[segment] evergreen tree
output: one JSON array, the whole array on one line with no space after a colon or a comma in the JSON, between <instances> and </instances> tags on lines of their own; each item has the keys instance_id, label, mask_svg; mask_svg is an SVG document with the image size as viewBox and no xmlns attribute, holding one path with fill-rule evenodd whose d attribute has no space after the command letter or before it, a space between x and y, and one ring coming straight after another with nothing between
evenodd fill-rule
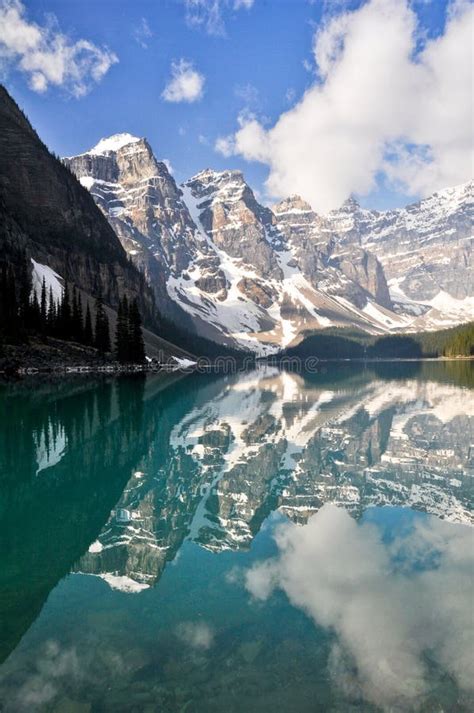
<instances>
[{"instance_id":1,"label":"evergreen tree","mask_svg":"<svg viewBox=\"0 0 474 713\"><path fill-rule=\"evenodd\" d=\"M95 347L103 354L110 352L111 347L109 321L105 311L102 297L99 297L96 302L96 311L95 334Z\"/></svg>"},{"instance_id":2,"label":"evergreen tree","mask_svg":"<svg viewBox=\"0 0 474 713\"><path fill-rule=\"evenodd\" d=\"M58 327L58 337L61 339L69 339L71 335L71 316L70 295L68 283L65 280L61 303L58 310L58 321L57 319Z\"/></svg>"},{"instance_id":3,"label":"evergreen tree","mask_svg":"<svg viewBox=\"0 0 474 713\"><path fill-rule=\"evenodd\" d=\"M87 300L86 312L83 331L83 341L85 345L92 346L94 342L92 326L92 322L90 308L89 303Z\"/></svg>"},{"instance_id":4,"label":"evergreen tree","mask_svg":"<svg viewBox=\"0 0 474 713\"><path fill-rule=\"evenodd\" d=\"M73 301L71 319L71 331L72 337L75 341L82 342L83 340L83 325L82 302L78 290L74 287L73 297Z\"/></svg>"},{"instance_id":5,"label":"evergreen tree","mask_svg":"<svg viewBox=\"0 0 474 713\"><path fill-rule=\"evenodd\" d=\"M41 331L46 333L47 327L47 305L46 288L46 284L45 277L43 277L42 283L40 305L41 330Z\"/></svg>"},{"instance_id":6,"label":"evergreen tree","mask_svg":"<svg viewBox=\"0 0 474 713\"><path fill-rule=\"evenodd\" d=\"M4 341L8 340L15 342L19 340L21 331L19 320L19 306L17 298L13 268L8 264L5 263L0 266L0 333Z\"/></svg>"},{"instance_id":7,"label":"evergreen tree","mask_svg":"<svg viewBox=\"0 0 474 713\"><path fill-rule=\"evenodd\" d=\"M130 360L135 363L145 363L145 351L142 327L142 322L137 300L135 299L131 304L129 313L130 329Z\"/></svg>"},{"instance_id":8,"label":"evergreen tree","mask_svg":"<svg viewBox=\"0 0 474 713\"><path fill-rule=\"evenodd\" d=\"M37 332L41 331L42 324L41 319L41 310L40 305L36 291L33 291L32 297L30 301L27 322L28 327L32 330Z\"/></svg>"},{"instance_id":9,"label":"evergreen tree","mask_svg":"<svg viewBox=\"0 0 474 713\"><path fill-rule=\"evenodd\" d=\"M119 302L117 317L117 324L115 346L115 352L117 360L121 363L143 363L145 360L145 353L142 329L141 327L142 323L138 304L135 299L130 305L125 295Z\"/></svg>"},{"instance_id":10,"label":"evergreen tree","mask_svg":"<svg viewBox=\"0 0 474 713\"><path fill-rule=\"evenodd\" d=\"M47 317L47 333L54 336L56 332L56 307L53 295L52 287L50 285L49 294L48 306Z\"/></svg>"},{"instance_id":11,"label":"evergreen tree","mask_svg":"<svg viewBox=\"0 0 474 713\"><path fill-rule=\"evenodd\" d=\"M117 319L115 353L117 360L121 363L127 363L129 360L129 341L130 337L129 332L129 309L127 297L125 295L119 302L117 317Z\"/></svg>"}]
</instances>

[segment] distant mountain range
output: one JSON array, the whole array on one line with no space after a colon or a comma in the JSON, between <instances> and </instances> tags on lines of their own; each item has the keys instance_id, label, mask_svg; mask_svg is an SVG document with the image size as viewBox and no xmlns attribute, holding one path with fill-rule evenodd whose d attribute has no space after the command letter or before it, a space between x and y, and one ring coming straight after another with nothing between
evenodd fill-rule
<instances>
[{"instance_id":1,"label":"distant mountain range","mask_svg":"<svg viewBox=\"0 0 474 713\"><path fill-rule=\"evenodd\" d=\"M474 313L474 281L472 265L473 182L446 189L408 207L384 212L364 209L353 199L326 216L317 215L300 197L293 196L270 208L261 205L239 171L202 171L179 187L164 162L157 161L147 140L125 133L102 139L92 150L63 160L93 196L127 252L144 273L163 315L181 328L228 346L248 349L264 356L299 342L304 335L329 327L350 327L377 334L441 329L472 320Z\"/></svg>"}]
</instances>

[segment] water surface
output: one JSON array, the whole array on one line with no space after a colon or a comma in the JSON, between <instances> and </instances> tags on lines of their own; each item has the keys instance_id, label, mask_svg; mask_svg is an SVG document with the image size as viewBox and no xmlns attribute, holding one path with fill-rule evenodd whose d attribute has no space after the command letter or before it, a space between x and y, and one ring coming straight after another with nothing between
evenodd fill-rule
<instances>
[{"instance_id":1,"label":"water surface","mask_svg":"<svg viewBox=\"0 0 474 713\"><path fill-rule=\"evenodd\" d=\"M465 712L474 710L472 484L474 472L473 368L466 362L334 367L316 374L293 374L268 367L238 375L154 376L129 378L79 378L54 382L25 381L0 387L0 710L6 712L41 711L56 713L125 711L205 713L217 711L366 712L390 711Z\"/></svg>"}]
</instances>

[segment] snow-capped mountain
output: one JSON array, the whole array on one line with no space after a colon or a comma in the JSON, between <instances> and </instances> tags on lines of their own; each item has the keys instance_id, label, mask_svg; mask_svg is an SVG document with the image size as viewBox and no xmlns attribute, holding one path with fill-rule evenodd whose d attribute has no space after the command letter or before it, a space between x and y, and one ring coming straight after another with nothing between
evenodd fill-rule
<instances>
[{"instance_id":1,"label":"snow-capped mountain","mask_svg":"<svg viewBox=\"0 0 474 713\"><path fill-rule=\"evenodd\" d=\"M334 211L329 216L335 239L339 245L360 245L378 257L383 267L388 281L391 299L397 312L421 317L411 325L412 329L437 328L472 319L474 315L474 273L472 260L474 207L474 182L472 181L440 191L419 202L402 209L380 212L363 209L354 201L349 201L338 211Z\"/></svg>"},{"instance_id":2,"label":"snow-capped mountain","mask_svg":"<svg viewBox=\"0 0 474 713\"><path fill-rule=\"evenodd\" d=\"M267 355L300 340L302 333L331 326L352 326L372 333L417 330L455 324L473 318L474 288L471 267L472 183L442 192L403 210L383 212L364 210L352 199L326 217L318 215L296 195L270 209L259 204L240 171L203 171L178 187L164 162L157 161L146 139L120 134L101 140L91 151L63 160L91 192L134 261L140 265L154 289L162 313L205 337Z\"/></svg>"}]
</instances>

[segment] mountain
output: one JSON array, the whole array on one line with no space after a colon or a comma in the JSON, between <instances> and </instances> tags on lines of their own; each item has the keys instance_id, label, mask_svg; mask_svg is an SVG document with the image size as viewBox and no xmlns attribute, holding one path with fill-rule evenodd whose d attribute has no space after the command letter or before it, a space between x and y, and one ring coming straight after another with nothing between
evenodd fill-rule
<instances>
[{"instance_id":1,"label":"mountain","mask_svg":"<svg viewBox=\"0 0 474 713\"><path fill-rule=\"evenodd\" d=\"M153 298L138 272L131 264L117 237L88 194L61 162L51 155L28 121L4 88L0 87L0 188L1 202L0 241L6 249L13 246L25 248L35 262L50 269L63 279L68 279L89 294L97 295L100 291L111 308L117 306L121 289L139 299L142 310L148 319L152 319L154 307Z\"/></svg>"},{"instance_id":2,"label":"mountain","mask_svg":"<svg viewBox=\"0 0 474 713\"><path fill-rule=\"evenodd\" d=\"M189 354L158 338L153 332L160 329L154 294L143 275L132 262L113 229L90 195L61 161L49 152L25 116L5 89L0 85L0 229L0 245L2 249L2 262L20 270L20 256L26 255L27 263L30 267L33 287L39 294L44 277L48 293L51 286L55 300L60 299L65 282L79 289L83 299L102 295L113 326L120 297L126 295L130 300L137 299L147 331L145 337L149 353L156 355L161 351L167 356L175 354L186 358Z\"/></svg>"},{"instance_id":3,"label":"mountain","mask_svg":"<svg viewBox=\"0 0 474 713\"><path fill-rule=\"evenodd\" d=\"M90 192L111 224L129 255L145 274L166 317L204 337L265 355L298 342L304 334L330 327L354 327L373 334L438 328L470 320L474 306L474 289L471 266L472 184L443 192L403 210L382 212L364 210L352 199L327 216L319 216L301 199L294 195L270 209L260 204L240 171L202 171L179 187L164 162L157 161L146 139L120 134L101 140L92 150L63 160ZM457 285L459 273L463 278L463 287Z\"/></svg>"},{"instance_id":4,"label":"mountain","mask_svg":"<svg viewBox=\"0 0 474 713\"><path fill-rule=\"evenodd\" d=\"M153 287L161 310L165 316L193 329L198 334L228 345L236 345L262 353L272 352L293 341L302 330L333 325L357 324L360 328L375 332L381 328L378 321L364 312L365 306L377 298L390 304L382 270L377 260L360 247L353 248L362 284L356 282L344 259L332 256L321 248L306 256L306 275L297 265L283 226L283 216L278 222L273 212L259 204L239 171L202 171L179 188L164 163L156 161L146 140L122 134L101 141L87 153L64 160L93 195L132 258L144 271ZM379 319L387 318L403 325L403 320L381 305ZM317 269L310 270L311 260L317 261Z\"/></svg>"},{"instance_id":5,"label":"mountain","mask_svg":"<svg viewBox=\"0 0 474 713\"><path fill-rule=\"evenodd\" d=\"M349 201L338 211L334 211L329 216L336 242L341 245L359 245L377 256L384 268L395 310L401 314L411 314L418 318L411 324L411 329L434 329L468 321L474 314L473 226L474 214L474 182L472 181L440 191L419 202L402 209L380 212L363 209L354 201Z\"/></svg>"}]
</instances>

